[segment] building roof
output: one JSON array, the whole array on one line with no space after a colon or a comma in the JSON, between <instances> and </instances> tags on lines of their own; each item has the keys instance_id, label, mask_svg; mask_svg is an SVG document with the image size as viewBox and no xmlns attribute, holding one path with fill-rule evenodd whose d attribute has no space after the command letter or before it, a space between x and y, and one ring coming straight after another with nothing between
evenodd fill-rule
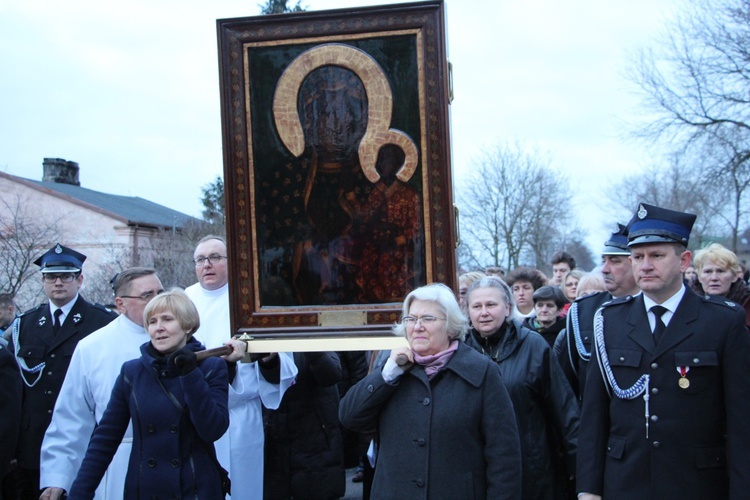
<instances>
[{"instance_id":1,"label":"building roof","mask_svg":"<svg viewBox=\"0 0 750 500\"><path fill-rule=\"evenodd\" d=\"M0 172L0 178L6 177L57 196L63 198L67 198L81 205L85 205L120 219L130 225L135 225L170 228L175 227L180 228L197 219L169 208L139 197L115 195L96 191L69 184L53 182L31 180Z\"/></svg>"}]
</instances>

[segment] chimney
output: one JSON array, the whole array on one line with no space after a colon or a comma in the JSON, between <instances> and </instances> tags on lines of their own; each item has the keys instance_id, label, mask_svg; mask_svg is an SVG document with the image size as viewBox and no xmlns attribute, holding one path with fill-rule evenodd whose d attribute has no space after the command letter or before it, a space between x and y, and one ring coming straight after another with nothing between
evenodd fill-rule
<instances>
[{"instance_id":1,"label":"chimney","mask_svg":"<svg viewBox=\"0 0 750 500\"><path fill-rule=\"evenodd\" d=\"M79 175L79 167L77 163L72 161L68 161L60 158L44 158L43 163L43 182L50 182L80 186Z\"/></svg>"}]
</instances>

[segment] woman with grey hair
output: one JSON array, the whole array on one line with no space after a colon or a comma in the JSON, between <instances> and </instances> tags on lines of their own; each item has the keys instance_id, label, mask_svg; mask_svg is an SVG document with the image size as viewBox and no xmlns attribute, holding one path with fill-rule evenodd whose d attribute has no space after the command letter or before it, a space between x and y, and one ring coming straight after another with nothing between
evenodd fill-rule
<instances>
[{"instance_id":1,"label":"woman with grey hair","mask_svg":"<svg viewBox=\"0 0 750 500\"><path fill-rule=\"evenodd\" d=\"M349 390L341 402L339 416L343 425L355 431L378 430L378 453L371 498L517 499L520 495L521 461L517 429L511 402L495 365L462 342L466 329L466 320L451 289L441 284L431 284L414 290L404 299L402 320L394 329L394 333L405 336L409 345L393 349L382 370L375 370ZM408 360L410 366L399 366L399 358Z\"/></svg>"},{"instance_id":2,"label":"woman with grey hair","mask_svg":"<svg viewBox=\"0 0 750 500\"><path fill-rule=\"evenodd\" d=\"M579 410L573 393L547 342L538 334L526 328L517 320L509 318L514 307L513 292L505 283L494 277L487 277L473 283L467 291L467 305L471 322L466 343L496 363L500 368L502 379L513 403L520 438L522 455L522 493L518 498L541 500L568 498L573 491L579 417Z\"/></svg>"}]
</instances>

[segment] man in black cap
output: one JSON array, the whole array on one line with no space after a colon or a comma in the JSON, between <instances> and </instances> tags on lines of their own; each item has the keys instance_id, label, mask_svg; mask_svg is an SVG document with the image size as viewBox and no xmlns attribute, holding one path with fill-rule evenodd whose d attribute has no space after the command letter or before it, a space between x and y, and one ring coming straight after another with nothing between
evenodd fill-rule
<instances>
[{"instance_id":1,"label":"man in black cap","mask_svg":"<svg viewBox=\"0 0 750 500\"><path fill-rule=\"evenodd\" d=\"M750 356L750 336L746 330L742 309L734 303L696 295L685 289L681 274L691 262L691 253L685 248L696 216L642 204L628 226L633 274L642 293L605 303L596 317L591 369L584 394L578 453L578 490L583 498L668 498L694 499L717 498L746 498L750 487L750 427L746 424L750 410L750 378L747 373Z\"/></svg>"},{"instance_id":2,"label":"man in black cap","mask_svg":"<svg viewBox=\"0 0 750 500\"><path fill-rule=\"evenodd\" d=\"M11 327L11 342L24 384L23 390L22 425L16 450L18 487L21 499L38 499L40 495L39 472L41 443L52 416L54 406L76 345L82 338L104 326L117 317L115 313L101 305L88 303L78 293L83 281L82 266L86 256L58 243L34 262L41 268L43 288L48 301L20 316Z\"/></svg>"},{"instance_id":3,"label":"man in black cap","mask_svg":"<svg viewBox=\"0 0 750 500\"><path fill-rule=\"evenodd\" d=\"M627 227L618 223L616 230L604 244L601 272L604 278L606 291L595 293L580 297L571 305L567 315L567 325L556 341L555 352L559 353L559 360L568 379L580 403L583 395L593 339L594 315L601 305L616 298L637 294L639 290L635 282L629 258L630 250L628 246Z\"/></svg>"}]
</instances>

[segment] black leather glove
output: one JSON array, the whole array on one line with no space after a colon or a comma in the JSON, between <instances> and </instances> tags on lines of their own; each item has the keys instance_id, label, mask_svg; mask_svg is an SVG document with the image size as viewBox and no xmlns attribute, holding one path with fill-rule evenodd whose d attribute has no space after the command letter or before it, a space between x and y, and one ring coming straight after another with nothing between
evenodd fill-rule
<instances>
[{"instance_id":1,"label":"black leather glove","mask_svg":"<svg viewBox=\"0 0 750 500\"><path fill-rule=\"evenodd\" d=\"M168 358L168 366L174 364L180 371L180 375L185 376L195 369L197 365L197 357L195 353L187 347L184 347L172 353Z\"/></svg>"}]
</instances>

